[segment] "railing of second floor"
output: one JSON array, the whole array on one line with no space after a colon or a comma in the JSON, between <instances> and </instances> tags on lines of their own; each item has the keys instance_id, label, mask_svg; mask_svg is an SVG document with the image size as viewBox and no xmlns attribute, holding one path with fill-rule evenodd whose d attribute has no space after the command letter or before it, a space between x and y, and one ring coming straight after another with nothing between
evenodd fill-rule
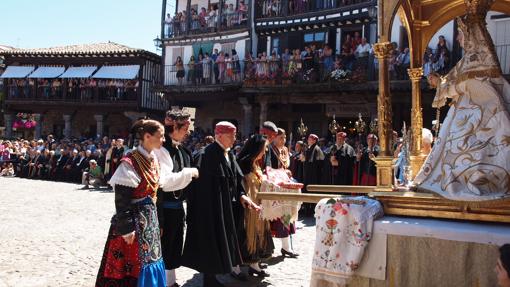
<instances>
[{"instance_id":1,"label":"railing of second floor","mask_svg":"<svg viewBox=\"0 0 510 287\"><path fill-rule=\"evenodd\" d=\"M124 81L96 82L73 80L64 84L61 80L51 80L44 83L35 85L33 81L25 79L11 81L7 86L7 100L24 101L31 101L50 102L54 101L69 102L92 103L134 102L137 100L137 96L138 84L132 81L122 82Z\"/></svg>"},{"instance_id":2,"label":"railing of second floor","mask_svg":"<svg viewBox=\"0 0 510 287\"><path fill-rule=\"evenodd\" d=\"M175 66L165 66L165 85L170 86L174 85L187 86L200 86L222 84L238 84L242 82L244 87L285 85L294 84L311 84L326 83L330 84L341 83L360 83L377 80L378 74L378 63L372 54L354 56L334 56L315 58L304 58L298 57L295 61L292 57L284 55L280 58L263 60L259 59L253 59L236 62L215 63L209 60L202 64ZM408 73L409 63L405 64L394 61L389 64L390 81L401 80L405 81L409 79ZM496 46L496 51L501 64L503 74L510 75L510 44ZM445 74L456 64L452 63L445 68ZM434 64L429 70L434 71Z\"/></svg>"},{"instance_id":3,"label":"railing of second floor","mask_svg":"<svg viewBox=\"0 0 510 287\"><path fill-rule=\"evenodd\" d=\"M334 61L332 57L324 57L318 61L314 61L313 58L293 60L289 58L270 60L262 60L258 59L239 61L231 61L215 63L210 60L197 64L177 65L165 65L165 86L201 86L227 84L238 84L243 83L244 86L264 86L296 84L365 82L376 78L376 66L373 55L366 55L362 57L345 58L341 61Z\"/></svg>"},{"instance_id":4,"label":"railing of second floor","mask_svg":"<svg viewBox=\"0 0 510 287\"><path fill-rule=\"evenodd\" d=\"M208 85L241 84L244 77L243 71L244 69L243 61L227 61L214 63L210 60L203 60L203 61L195 63L183 65L168 65L164 67L165 85L170 86L203 86Z\"/></svg>"},{"instance_id":5,"label":"railing of second floor","mask_svg":"<svg viewBox=\"0 0 510 287\"><path fill-rule=\"evenodd\" d=\"M164 24L165 26L165 38L170 38L192 34L199 34L213 32L236 29L244 27L247 27L248 11L246 10L235 10L227 9L220 12L217 10L213 10L208 13L195 14L189 15L190 22L186 21L187 17L181 17L177 16L166 20Z\"/></svg>"},{"instance_id":6,"label":"railing of second floor","mask_svg":"<svg viewBox=\"0 0 510 287\"><path fill-rule=\"evenodd\" d=\"M282 17L311 12L320 11L327 9L334 9L367 2L372 2L372 0L262 0L256 2L256 17L259 18Z\"/></svg>"}]
</instances>

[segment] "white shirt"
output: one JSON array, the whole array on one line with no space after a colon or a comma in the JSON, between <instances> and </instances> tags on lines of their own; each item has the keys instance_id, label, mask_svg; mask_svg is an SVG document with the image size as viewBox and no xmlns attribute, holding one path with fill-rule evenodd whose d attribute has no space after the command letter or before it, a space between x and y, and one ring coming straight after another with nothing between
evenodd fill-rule
<instances>
[{"instance_id":1,"label":"white shirt","mask_svg":"<svg viewBox=\"0 0 510 287\"><path fill-rule=\"evenodd\" d=\"M163 147L159 149L153 151L158 160L160 167L160 177L159 184L163 191L173 191L180 190L186 187L192 180L194 174L198 173L198 170L195 168L183 168L183 170L179 172L173 172L173 161L167 149Z\"/></svg>"},{"instance_id":2,"label":"white shirt","mask_svg":"<svg viewBox=\"0 0 510 287\"><path fill-rule=\"evenodd\" d=\"M370 52L371 48L370 44L366 43L365 45L361 44L360 43L356 49L355 53L362 55L364 54L368 54Z\"/></svg>"},{"instance_id":3,"label":"white shirt","mask_svg":"<svg viewBox=\"0 0 510 287\"><path fill-rule=\"evenodd\" d=\"M111 178L109 184L115 189L115 185L121 185L135 188L141 183L141 178L135 170L131 165L127 163L122 161ZM151 159L158 160L155 158L154 151L150 152L146 151L141 145L135 148L146 158Z\"/></svg>"}]
</instances>

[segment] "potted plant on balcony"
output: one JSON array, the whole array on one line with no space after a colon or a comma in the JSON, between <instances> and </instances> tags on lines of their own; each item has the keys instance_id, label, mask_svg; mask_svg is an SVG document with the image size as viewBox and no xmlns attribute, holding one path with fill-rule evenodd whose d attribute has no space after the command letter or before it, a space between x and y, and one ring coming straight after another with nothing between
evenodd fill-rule
<instances>
[{"instance_id":1,"label":"potted plant on balcony","mask_svg":"<svg viewBox=\"0 0 510 287\"><path fill-rule=\"evenodd\" d=\"M16 130L19 129L30 129L35 128L36 124L37 124L32 114L22 113L18 113L14 122L13 123L12 128Z\"/></svg>"},{"instance_id":2,"label":"potted plant on balcony","mask_svg":"<svg viewBox=\"0 0 510 287\"><path fill-rule=\"evenodd\" d=\"M349 78L351 75L352 74L350 70L346 69L342 69L338 68L340 69L336 69L330 73L330 79L337 82L345 82L349 80Z\"/></svg>"}]
</instances>

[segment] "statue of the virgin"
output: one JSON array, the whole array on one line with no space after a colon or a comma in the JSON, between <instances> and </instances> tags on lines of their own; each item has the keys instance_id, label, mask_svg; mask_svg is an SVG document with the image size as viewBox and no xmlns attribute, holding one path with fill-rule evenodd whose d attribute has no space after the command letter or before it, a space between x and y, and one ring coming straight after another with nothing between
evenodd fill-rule
<instances>
[{"instance_id":1,"label":"statue of the virgin","mask_svg":"<svg viewBox=\"0 0 510 287\"><path fill-rule=\"evenodd\" d=\"M437 90L432 106L439 108L445 105L447 97L451 99L450 107L431 152L415 179L418 190L434 192L452 200L471 201L497 200L510 197L510 85L503 77L492 39L486 27L485 17L494 0L465 0L467 15L458 19L459 35L458 39L464 50L464 56L446 76L442 77L435 75L429 76L429 83Z\"/></svg>"}]
</instances>

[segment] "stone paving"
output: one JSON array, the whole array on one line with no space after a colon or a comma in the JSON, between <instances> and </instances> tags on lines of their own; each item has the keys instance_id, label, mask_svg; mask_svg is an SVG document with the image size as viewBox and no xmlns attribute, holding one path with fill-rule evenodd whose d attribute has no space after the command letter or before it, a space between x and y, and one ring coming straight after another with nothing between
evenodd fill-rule
<instances>
[{"instance_id":1,"label":"stone paving","mask_svg":"<svg viewBox=\"0 0 510 287\"><path fill-rule=\"evenodd\" d=\"M114 194L105 190L82 190L80 185L63 183L12 178L0 178L0 287L13 286L20 287L59 286L93 286L103 250L109 225L109 221L114 211ZM312 218L298 221L298 230L293 240L295 249L300 255L298 259L282 258L279 253L281 243L275 239L276 252L268 262L267 272L272 275L262 280L252 277L249 282L239 282L226 275L218 278L228 286L309 286L310 270L315 234ZM195 271L184 267L177 270L178 284L188 287L201 286L201 276Z\"/></svg>"}]
</instances>

